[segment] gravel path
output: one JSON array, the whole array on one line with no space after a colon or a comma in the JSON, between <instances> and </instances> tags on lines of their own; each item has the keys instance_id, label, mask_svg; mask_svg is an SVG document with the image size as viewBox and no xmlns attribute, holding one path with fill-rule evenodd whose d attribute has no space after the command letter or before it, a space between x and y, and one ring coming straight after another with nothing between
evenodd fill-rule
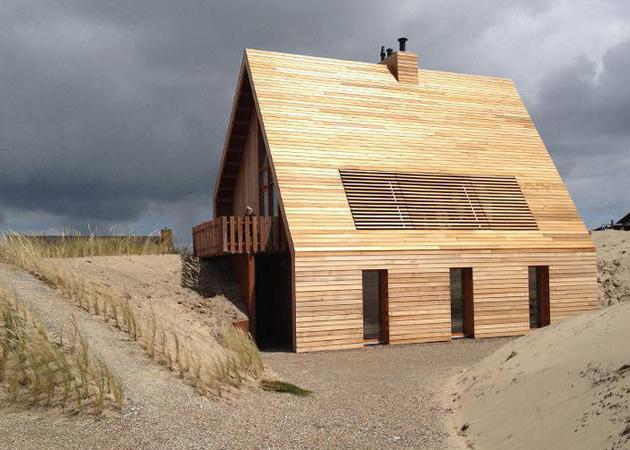
<instances>
[{"instance_id":1,"label":"gravel path","mask_svg":"<svg viewBox=\"0 0 630 450\"><path fill-rule=\"evenodd\" d=\"M506 342L501 340L460 341L447 344L432 344L374 348L362 350L308 354L268 353L264 355L265 363L283 378L316 392L314 396L305 399L282 394L254 391L243 392L237 400L217 402L201 397L174 375L147 359L140 347L123 333L71 304L33 277L0 262L0 284L14 288L18 295L53 331L64 328L73 314L92 347L120 376L126 388L126 403L121 413L111 412L100 418L88 416L66 417L58 411L33 409L26 411L0 404L0 448L108 448L119 447L238 448L331 448L336 447L369 448L453 448L445 420L447 413L440 403L445 382L460 369L479 360Z\"/></svg>"}]
</instances>

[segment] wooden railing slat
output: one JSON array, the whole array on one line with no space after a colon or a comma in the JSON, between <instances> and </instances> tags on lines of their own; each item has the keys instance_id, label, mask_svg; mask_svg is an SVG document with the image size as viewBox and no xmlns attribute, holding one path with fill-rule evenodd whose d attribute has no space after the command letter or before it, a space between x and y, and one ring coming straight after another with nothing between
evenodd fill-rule
<instances>
[{"instance_id":1,"label":"wooden railing slat","mask_svg":"<svg viewBox=\"0 0 630 450\"><path fill-rule=\"evenodd\" d=\"M222 236L223 244L223 251L227 253L231 250L228 247L228 238L229 240L228 233L228 218L226 217L222 217L223 225L223 238Z\"/></svg>"},{"instance_id":2,"label":"wooden railing slat","mask_svg":"<svg viewBox=\"0 0 630 450\"><path fill-rule=\"evenodd\" d=\"M229 251L230 253L234 253L235 248L234 243L235 239L234 218L235 217L231 216L229 218L229 234L227 238L228 239L229 247Z\"/></svg>"},{"instance_id":3,"label":"wooden railing slat","mask_svg":"<svg viewBox=\"0 0 630 450\"><path fill-rule=\"evenodd\" d=\"M244 252L247 253L252 253L251 244L250 234L251 230L251 218L247 215L244 219L244 235L245 245Z\"/></svg>"},{"instance_id":4,"label":"wooden railing slat","mask_svg":"<svg viewBox=\"0 0 630 450\"><path fill-rule=\"evenodd\" d=\"M214 235L215 243L214 247L216 252L219 253L222 249L222 240L224 235L222 221L217 221L215 225L215 230Z\"/></svg>"},{"instance_id":5,"label":"wooden railing slat","mask_svg":"<svg viewBox=\"0 0 630 450\"><path fill-rule=\"evenodd\" d=\"M259 240L257 235L258 231L258 218L254 217L252 221L252 252L255 253L259 251Z\"/></svg>"},{"instance_id":6,"label":"wooden railing slat","mask_svg":"<svg viewBox=\"0 0 630 450\"><path fill-rule=\"evenodd\" d=\"M236 217L236 231L237 247L237 251L239 254L244 252L243 251L242 245L243 241L243 221L241 216L237 216L239 217Z\"/></svg>"}]
</instances>

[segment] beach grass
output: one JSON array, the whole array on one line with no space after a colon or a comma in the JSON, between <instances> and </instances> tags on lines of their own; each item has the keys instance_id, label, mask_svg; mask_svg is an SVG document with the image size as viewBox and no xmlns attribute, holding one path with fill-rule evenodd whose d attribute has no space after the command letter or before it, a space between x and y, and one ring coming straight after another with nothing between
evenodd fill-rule
<instances>
[{"instance_id":1,"label":"beach grass","mask_svg":"<svg viewBox=\"0 0 630 450\"><path fill-rule=\"evenodd\" d=\"M26 236L10 232L0 239L0 258L5 260L33 274L58 291L85 311L99 316L116 328L125 332L142 346L149 358L175 372L192 385L202 394L217 398L222 397L252 380L258 379L265 370L257 347L248 333L235 329L229 324L225 324L220 331L219 345L202 352L174 330L164 324L151 308L141 308L133 304L130 298L117 295L112 289L88 281L79 273L60 268L53 258L83 254L87 249L70 251L64 244L41 243ZM124 245L117 245L115 251L126 251ZM96 252L98 247L90 247L90 251ZM132 247L133 255L138 248Z\"/></svg>"}]
</instances>

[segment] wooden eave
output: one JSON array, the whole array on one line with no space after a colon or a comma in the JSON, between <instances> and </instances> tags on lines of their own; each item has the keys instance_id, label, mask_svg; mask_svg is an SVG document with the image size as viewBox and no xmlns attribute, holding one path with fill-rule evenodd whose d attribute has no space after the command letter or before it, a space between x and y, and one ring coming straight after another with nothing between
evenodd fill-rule
<instances>
[{"instance_id":1,"label":"wooden eave","mask_svg":"<svg viewBox=\"0 0 630 450\"><path fill-rule=\"evenodd\" d=\"M240 68L238 81L231 112L214 193L214 213L215 217L222 215L221 204L225 205L231 203L237 179L252 114L254 111L260 125L260 130L268 156L272 175L278 192L279 209L280 209L290 253L293 254L294 250L293 242L286 216L283 202L281 189L277 181L272 155L270 151L264 123L259 104L256 97L255 86L247 58L247 48L244 53Z\"/></svg>"},{"instance_id":2,"label":"wooden eave","mask_svg":"<svg viewBox=\"0 0 630 450\"><path fill-rule=\"evenodd\" d=\"M239 73L239 77L233 103L217 178L214 193L214 206L215 216L222 215L220 205L231 202L246 139L252 112L255 106L249 75L245 68L245 58L243 58Z\"/></svg>"}]
</instances>

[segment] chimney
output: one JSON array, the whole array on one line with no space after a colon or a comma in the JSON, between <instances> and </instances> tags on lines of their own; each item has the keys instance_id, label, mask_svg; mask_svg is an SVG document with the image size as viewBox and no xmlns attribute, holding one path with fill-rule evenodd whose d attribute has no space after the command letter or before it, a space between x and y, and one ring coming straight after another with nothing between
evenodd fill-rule
<instances>
[{"instance_id":1,"label":"chimney","mask_svg":"<svg viewBox=\"0 0 630 450\"><path fill-rule=\"evenodd\" d=\"M406 46L406 42L409 40L405 37L400 37L399 39L398 37L399 47L399 51L401 52L405 52Z\"/></svg>"},{"instance_id":2,"label":"chimney","mask_svg":"<svg viewBox=\"0 0 630 450\"><path fill-rule=\"evenodd\" d=\"M386 65L394 77L402 84L418 84L418 58L416 54L406 51L406 43L408 39L404 37L398 39L399 45L399 49L396 53L391 49L387 49L387 57L381 60L381 63Z\"/></svg>"}]
</instances>

